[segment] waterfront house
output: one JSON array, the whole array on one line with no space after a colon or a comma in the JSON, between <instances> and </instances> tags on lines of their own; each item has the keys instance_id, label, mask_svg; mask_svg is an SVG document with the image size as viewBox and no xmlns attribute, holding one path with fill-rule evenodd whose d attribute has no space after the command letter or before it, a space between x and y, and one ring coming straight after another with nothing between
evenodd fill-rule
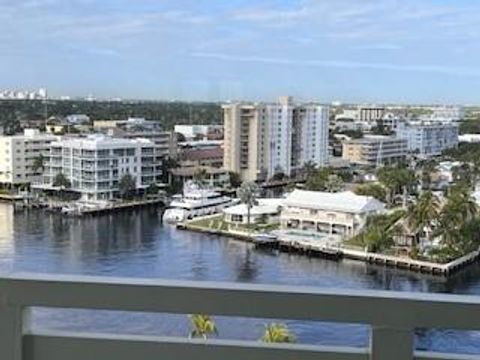
<instances>
[{"instance_id":1,"label":"waterfront house","mask_svg":"<svg viewBox=\"0 0 480 360\"><path fill-rule=\"evenodd\" d=\"M357 195L350 191L337 193L316 192L312 191L295 190L284 200L281 215L281 226L282 230L296 229L305 231L322 233L330 235L338 235L344 238L350 237L359 233L364 226L368 217L371 215L382 214L385 210L385 205L381 202L372 197Z\"/></svg>"},{"instance_id":2,"label":"waterfront house","mask_svg":"<svg viewBox=\"0 0 480 360\"><path fill-rule=\"evenodd\" d=\"M258 223L267 224L278 223L283 199L258 199L258 204L254 206L250 209L250 223ZM235 206L229 207L223 210L224 221L231 224L248 224L248 210L246 204L240 204Z\"/></svg>"}]
</instances>

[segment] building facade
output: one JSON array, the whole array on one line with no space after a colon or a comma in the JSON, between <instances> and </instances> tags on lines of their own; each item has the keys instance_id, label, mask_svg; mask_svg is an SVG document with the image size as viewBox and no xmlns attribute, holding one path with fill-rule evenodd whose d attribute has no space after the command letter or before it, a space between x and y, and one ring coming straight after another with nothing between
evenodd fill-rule
<instances>
[{"instance_id":1,"label":"building facade","mask_svg":"<svg viewBox=\"0 0 480 360\"><path fill-rule=\"evenodd\" d=\"M30 184L41 181L41 177L43 169L34 167L37 158L47 155L49 148L51 142L55 141L57 137L50 135L41 133L36 129L25 129L23 135L5 136L0 136L0 183L8 185Z\"/></svg>"},{"instance_id":2,"label":"building facade","mask_svg":"<svg viewBox=\"0 0 480 360\"><path fill-rule=\"evenodd\" d=\"M358 114L358 120L362 122L376 122L382 119L385 114L386 110L387 109L383 106L369 105L362 105L357 108Z\"/></svg>"},{"instance_id":3,"label":"building facade","mask_svg":"<svg viewBox=\"0 0 480 360\"><path fill-rule=\"evenodd\" d=\"M354 236L362 230L366 223L367 218L371 215L384 213L385 205L372 197L357 195L351 192L333 193L318 192L312 191L295 190L283 201L280 220L282 230L298 230L329 235L334 235L343 238Z\"/></svg>"},{"instance_id":4,"label":"building facade","mask_svg":"<svg viewBox=\"0 0 480 360\"><path fill-rule=\"evenodd\" d=\"M281 173L291 176L307 162L311 161L318 166L325 166L328 162L328 107L316 104L295 104L290 97L281 97L277 103L267 104L268 103L251 104L239 103L224 105L224 166L227 170L239 173L243 181L265 181L277 173Z\"/></svg>"},{"instance_id":5,"label":"building facade","mask_svg":"<svg viewBox=\"0 0 480 360\"><path fill-rule=\"evenodd\" d=\"M119 183L123 176L128 174L134 179L137 189L144 189L160 180L162 174L160 166L156 162L155 144L146 139L138 139L132 140L107 137L102 135L92 135L85 138L72 138L56 141L51 143L44 175L44 181L45 185L52 187L56 175L62 173L71 182L71 190L81 194L83 200L93 201L113 199L119 195Z\"/></svg>"},{"instance_id":6,"label":"building facade","mask_svg":"<svg viewBox=\"0 0 480 360\"><path fill-rule=\"evenodd\" d=\"M455 123L421 122L413 122L400 126L397 130L397 137L408 141L408 151L418 154L419 157L426 158L439 155L445 150L458 147L459 125Z\"/></svg>"},{"instance_id":7,"label":"building facade","mask_svg":"<svg viewBox=\"0 0 480 360\"><path fill-rule=\"evenodd\" d=\"M382 136L367 136L363 138L343 142L343 148L342 155L343 159L347 160L353 163L372 166L377 166L404 161L406 158L408 147L407 140L394 137Z\"/></svg>"},{"instance_id":8,"label":"building facade","mask_svg":"<svg viewBox=\"0 0 480 360\"><path fill-rule=\"evenodd\" d=\"M201 139L208 139L212 137L216 138L222 136L223 132L223 125L175 125L174 129L175 133L179 133L184 137L186 141L189 141Z\"/></svg>"}]
</instances>

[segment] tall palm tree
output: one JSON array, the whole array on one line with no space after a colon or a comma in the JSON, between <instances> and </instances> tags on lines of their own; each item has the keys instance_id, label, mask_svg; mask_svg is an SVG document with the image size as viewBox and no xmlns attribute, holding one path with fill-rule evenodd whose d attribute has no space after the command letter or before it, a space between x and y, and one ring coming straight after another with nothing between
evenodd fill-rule
<instances>
[{"instance_id":1,"label":"tall palm tree","mask_svg":"<svg viewBox=\"0 0 480 360\"><path fill-rule=\"evenodd\" d=\"M478 207L471 195L468 187L458 185L451 188L447 196L447 201L443 208L439 217L439 226L436 234L442 236L442 241L446 247L458 251L459 245L462 241L460 233L465 224L474 219L478 213Z\"/></svg>"},{"instance_id":2,"label":"tall palm tree","mask_svg":"<svg viewBox=\"0 0 480 360\"><path fill-rule=\"evenodd\" d=\"M293 343L297 340L294 335L285 324L272 323L267 325L266 325L264 334L260 340L266 343Z\"/></svg>"},{"instance_id":3,"label":"tall palm tree","mask_svg":"<svg viewBox=\"0 0 480 360\"><path fill-rule=\"evenodd\" d=\"M427 240L430 240L430 236L432 227L434 221L437 220L440 213L440 203L438 197L429 190L422 193L415 205L410 208L407 214L407 221L411 228L412 228L416 231L425 231Z\"/></svg>"},{"instance_id":4,"label":"tall palm tree","mask_svg":"<svg viewBox=\"0 0 480 360\"><path fill-rule=\"evenodd\" d=\"M247 206L247 221L248 229L250 229L251 217L251 211L252 207L258 205L257 196L258 188L256 184L252 182L246 182L241 185L238 191L238 196L241 202Z\"/></svg>"},{"instance_id":5,"label":"tall palm tree","mask_svg":"<svg viewBox=\"0 0 480 360\"><path fill-rule=\"evenodd\" d=\"M390 167L383 167L378 170L377 175L379 182L385 187L386 191L386 199L388 204L392 204L393 200L393 197L395 190L397 182L394 175L394 168Z\"/></svg>"},{"instance_id":6,"label":"tall palm tree","mask_svg":"<svg viewBox=\"0 0 480 360\"><path fill-rule=\"evenodd\" d=\"M190 338L197 338L201 337L206 341L210 335L218 335L218 330L214 321L209 315L201 314L190 315L191 325L192 328L190 334Z\"/></svg>"},{"instance_id":7,"label":"tall palm tree","mask_svg":"<svg viewBox=\"0 0 480 360\"><path fill-rule=\"evenodd\" d=\"M43 155L41 154L37 156L34 159L32 167L33 172L35 172L35 173L39 170L43 171L44 170L44 166L45 160Z\"/></svg>"},{"instance_id":8,"label":"tall palm tree","mask_svg":"<svg viewBox=\"0 0 480 360\"><path fill-rule=\"evenodd\" d=\"M416 182L416 176L414 171L408 168L402 168L397 172L395 176L396 176L397 185L402 189L402 205L405 210L407 207L407 198L409 191Z\"/></svg>"}]
</instances>

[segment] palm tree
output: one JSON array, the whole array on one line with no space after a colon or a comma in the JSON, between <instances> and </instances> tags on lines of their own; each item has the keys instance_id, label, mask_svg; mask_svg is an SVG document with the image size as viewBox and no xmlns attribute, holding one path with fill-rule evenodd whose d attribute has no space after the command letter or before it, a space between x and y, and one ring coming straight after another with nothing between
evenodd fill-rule
<instances>
[{"instance_id":1,"label":"palm tree","mask_svg":"<svg viewBox=\"0 0 480 360\"><path fill-rule=\"evenodd\" d=\"M430 240L430 236L433 222L438 219L440 212L440 203L438 197L434 195L432 191L428 190L421 195L415 205L411 207L407 214L407 221L410 226L417 231L425 231L427 240Z\"/></svg>"},{"instance_id":2,"label":"palm tree","mask_svg":"<svg viewBox=\"0 0 480 360\"><path fill-rule=\"evenodd\" d=\"M421 181L422 189L425 190L430 188L432 181L432 174L435 170L437 166L437 162L434 159L426 161L422 164L421 171Z\"/></svg>"},{"instance_id":3,"label":"palm tree","mask_svg":"<svg viewBox=\"0 0 480 360\"><path fill-rule=\"evenodd\" d=\"M377 175L378 179L380 182L385 188L387 190L386 195L386 199L388 204L391 204L393 201L393 197L397 182L393 173L394 172L394 168L390 167L382 167L382 168L378 170Z\"/></svg>"},{"instance_id":4,"label":"palm tree","mask_svg":"<svg viewBox=\"0 0 480 360\"><path fill-rule=\"evenodd\" d=\"M213 319L209 315L201 314L190 315L191 325L192 329L190 333L190 338L197 338L201 337L206 341L210 335L218 335L218 331L215 323Z\"/></svg>"},{"instance_id":5,"label":"palm tree","mask_svg":"<svg viewBox=\"0 0 480 360\"><path fill-rule=\"evenodd\" d=\"M267 325L266 325L264 334L260 340L266 343L293 343L297 340L294 335L285 324L272 323Z\"/></svg>"},{"instance_id":6,"label":"palm tree","mask_svg":"<svg viewBox=\"0 0 480 360\"><path fill-rule=\"evenodd\" d=\"M442 242L448 249L457 251L461 245L462 240L460 233L463 227L470 221L476 218L478 211L478 206L472 197L468 188L464 186L457 185L451 188L447 196L447 200L439 216L439 225L436 234L442 236Z\"/></svg>"},{"instance_id":7,"label":"palm tree","mask_svg":"<svg viewBox=\"0 0 480 360\"><path fill-rule=\"evenodd\" d=\"M257 197L258 188L256 184L252 182L244 182L238 191L238 196L241 202L247 206L247 221L248 229L250 229L250 215L252 207L258 204Z\"/></svg>"},{"instance_id":8,"label":"palm tree","mask_svg":"<svg viewBox=\"0 0 480 360\"><path fill-rule=\"evenodd\" d=\"M407 207L407 198L409 191L411 188L416 182L416 176L414 171L408 168L401 168L396 174L396 178L397 184L402 190L402 205L405 210Z\"/></svg>"},{"instance_id":9,"label":"palm tree","mask_svg":"<svg viewBox=\"0 0 480 360\"><path fill-rule=\"evenodd\" d=\"M34 159L32 167L33 172L35 173L39 170L42 170L43 172L44 166L44 156L41 154L34 158Z\"/></svg>"}]
</instances>

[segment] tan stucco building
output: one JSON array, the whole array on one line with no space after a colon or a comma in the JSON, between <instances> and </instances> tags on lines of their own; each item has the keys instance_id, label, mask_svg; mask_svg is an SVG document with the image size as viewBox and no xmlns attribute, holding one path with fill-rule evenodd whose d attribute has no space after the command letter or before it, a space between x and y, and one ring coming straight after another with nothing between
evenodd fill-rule
<instances>
[{"instance_id":1,"label":"tan stucco building","mask_svg":"<svg viewBox=\"0 0 480 360\"><path fill-rule=\"evenodd\" d=\"M372 197L362 196L357 195L352 192L330 193L310 191L295 190L284 200L281 215L281 226L282 230L296 230L306 231L328 235L337 235L343 238L353 236L359 233L365 225L367 218L371 215L384 213L385 205Z\"/></svg>"},{"instance_id":2,"label":"tan stucco building","mask_svg":"<svg viewBox=\"0 0 480 360\"><path fill-rule=\"evenodd\" d=\"M243 181L265 181L277 173L281 173L290 176L303 167L306 162L312 162L321 167L328 163L328 107L317 104L295 104L290 97L281 97L277 103L259 103L255 104L241 103L228 104L223 106L224 114L224 169L239 173Z\"/></svg>"},{"instance_id":3,"label":"tan stucco building","mask_svg":"<svg viewBox=\"0 0 480 360\"><path fill-rule=\"evenodd\" d=\"M345 141L342 145L342 158L353 163L364 165L369 165L373 166L393 163L406 160L407 151L407 141L403 139L399 139L394 137L382 136L370 136L359 139Z\"/></svg>"}]
</instances>

